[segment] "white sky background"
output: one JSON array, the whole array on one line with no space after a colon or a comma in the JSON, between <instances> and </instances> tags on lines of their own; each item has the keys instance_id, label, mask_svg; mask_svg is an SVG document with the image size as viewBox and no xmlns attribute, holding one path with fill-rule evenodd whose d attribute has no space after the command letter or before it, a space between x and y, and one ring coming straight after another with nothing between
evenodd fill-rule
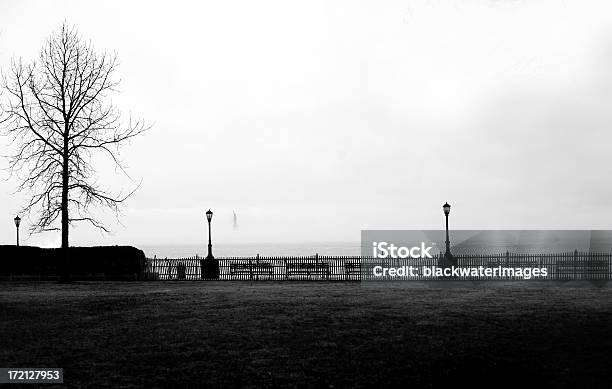
<instances>
[{"instance_id":1,"label":"white sky background","mask_svg":"<svg viewBox=\"0 0 612 389\"><path fill-rule=\"evenodd\" d=\"M120 226L111 219L112 236L103 235L85 226L71 229L71 244L162 244L203 243L205 236L204 210L212 208L214 241L228 243L265 242L358 241L360 229L416 229L443 228L442 203L451 202L451 227L461 229L612 229L611 145L612 137L612 7L608 1L479 1L269 1L153 2L1 1L0 6L0 66L6 69L12 56L34 59L47 36L67 19L99 50L117 51L122 93L113 99L124 112L143 117L154 125L152 130L123 150L131 177L142 180L142 187L126 205ZM14 244L13 217L26 197L11 194L17 183L0 180L0 244ZM112 170L102 169L99 180L118 189L130 184ZM59 234L25 236L28 244L59 245ZM238 214L239 231L232 230L232 209Z\"/></svg>"}]
</instances>

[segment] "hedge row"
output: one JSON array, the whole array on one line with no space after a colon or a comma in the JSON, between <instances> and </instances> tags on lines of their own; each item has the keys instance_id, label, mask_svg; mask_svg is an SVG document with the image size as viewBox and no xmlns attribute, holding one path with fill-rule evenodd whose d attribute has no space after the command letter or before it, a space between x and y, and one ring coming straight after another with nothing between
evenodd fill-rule
<instances>
[{"instance_id":1,"label":"hedge row","mask_svg":"<svg viewBox=\"0 0 612 389\"><path fill-rule=\"evenodd\" d=\"M131 246L101 246L99 247L70 247L69 251L70 259L70 274L73 279L100 279L115 280L140 279L144 268L145 256L143 251ZM0 246L0 278L4 279L21 278L53 278L61 275L64 264L64 252L57 248L44 248L25 246Z\"/></svg>"}]
</instances>

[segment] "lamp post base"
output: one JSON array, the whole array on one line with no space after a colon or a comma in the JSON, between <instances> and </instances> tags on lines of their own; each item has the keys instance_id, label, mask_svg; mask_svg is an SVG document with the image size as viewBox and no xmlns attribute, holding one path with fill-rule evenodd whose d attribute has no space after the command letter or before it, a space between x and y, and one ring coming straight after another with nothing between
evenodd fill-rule
<instances>
[{"instance_id":1,"label":"lamp post base","mask_svg":"<svg viewBox=\"0 0 612 389\"><path fill-rule=\"evenodd\" d=\"M441 268L448 268L457 267L457 259L449 252L445 252L444 256L440 256L438 260L438 267ZM452 276L451 277L447 277L441 276L443 277L439 277L439 279L446 280L452 280L457 278Z\"/></svg>"},{"instance_id":2,"label":"lamp post base","mask_svg":"<svg viewBox=\"0 0 612 389\"><path fill-rule=\"evenodd\" d=\"M219 279L220 271L219 265L219 261L212 256L207 256L205 259L201 260L201 275L202 279Z\"/></svg>"}]
</instances>

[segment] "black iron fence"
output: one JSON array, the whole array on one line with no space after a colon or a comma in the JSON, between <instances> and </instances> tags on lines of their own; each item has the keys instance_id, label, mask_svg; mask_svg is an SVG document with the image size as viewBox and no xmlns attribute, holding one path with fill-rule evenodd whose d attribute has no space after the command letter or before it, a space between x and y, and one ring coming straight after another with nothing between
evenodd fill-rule
<instances>
[{"instance_id":1,"label":"black iron fence","mask_svg":"<svg viewBox=\"0 0 612 389\"><path fill-rule=\"evenodd\" d=\"M375 259L370 257L352 256L334 256L314 255L312 256L290 256L223 257L218 259L220 280L283 281L297 280L310 281L357 281L380 280L425 280L448 279L449 277L437 277L433 274L425 274L424 269L441 268L444 261L440 254L428 259ZM546 269L546 276L540 274L529 279L544 280L612 280L612 253L597 253L573 251L564 253L547 253L527 254L507 253L477 255L469 254L456 255L454 259L456 268L463 271L485 268L498 272L494 275L467 273L455 275L449 278L464 280L516 280L525 279L525 273L502 273L502 269ZM143 258L133 270L119 274L113 267L103 267L99 269L80 270L72 275L74 279L91 280L203 280L202 273L203 258L197 257L175 259L163 258ZM58 278L58 272L47 266L30 267L22 269L11 264L1 267L0 280L52 280ZM393 275L389 273L381 274L381 268L396 268L411 267L417 269L416 274Z\"/></svg>"},{"instance_id":2,"label":"black iron fence","mask_svg":"<svg viewBox=\"0 0 612 389\"><path fill-rule=\"evenodd\" d=\"M219 280L266 280L283 281L287 280L336 281L397 280L423 280L444 279L449 277L437 277L423 273L424 268L432 269L439 268L443 255L438 255L425 259L392 259L384 260L358 256L333 256L316 255L308 256L277 257L273 256L237 257L229 257L217 258L220 272ZM565 253L533 254L504 253L481 255L458 255L454 257L458 269L477 269L481 268L498 269L496 275L471 274L455 276L450 278L465 280L505 280L526 279L525 271L510 272L502 269L546 269L546 275L530 276L529 279L553 280L612 280L612 253L595 253L574 251ZM191 258L171 259L148 258L145 262L143 278L149 280L202 280L202 266L205 259L196 256ZM373 273L374 265L389 268L412 267L416 269L416 275L393 276L388 274L379 277ZM382 271L378 268L377 275Z\"/></svg>"}]
</instances>

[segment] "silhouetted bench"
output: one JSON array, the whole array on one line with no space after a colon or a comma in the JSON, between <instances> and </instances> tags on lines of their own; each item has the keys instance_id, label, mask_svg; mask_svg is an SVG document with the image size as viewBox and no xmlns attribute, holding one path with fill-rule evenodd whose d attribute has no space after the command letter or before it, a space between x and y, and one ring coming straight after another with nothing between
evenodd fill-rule
<instances>
[{"instance_id":1,"label":"silhouetted bench","mask_svg":"<svg viewBox=\"0 0 612 389\"><path fill-rule=\"evenodd\" d=\"M359 276L361 272L361 263L359 262L346 262L344 266L345 266L345 275L347 279L352 275L356 275Z\"/></svg>"},{"instance_id":2,"label":"silhouetted bench","mask_svg":"<svg viewBox=\"0 0 612 389\"><path fill-rule=\"evenodd\" d=\"M329 263L323 262L286 262L286 275L287 279L289 276L298 275L306 276L308 279L312 276L318 276L329 280L331 273Z\"/></svg>"},{"instance_id":3,"label":"silhouetted bench","mask_svg":"<svg viewBox=\"0 0 612 389\"><path fill-rule=\"evenodd\" d=\"M608 261L603 259L580 259L575 261L571 260L565 261L559 261L556 266L556 277L560 279L605 279L609 271Z\"/></svg>"},{"instance_id":4,"label":"silhouetted bench","mask_svg":"<svg viewBox=\"0 0 612 389\"><path fill-rule=\"evenodd\" d=\"M251 279L254 277L259 278L259 276L264 276L266 275L270 278L272 278L274 272L273 266L269 263L239 263L235 264L230 264L230 276L247 276Z\"/></svg>"}]
</instances>

